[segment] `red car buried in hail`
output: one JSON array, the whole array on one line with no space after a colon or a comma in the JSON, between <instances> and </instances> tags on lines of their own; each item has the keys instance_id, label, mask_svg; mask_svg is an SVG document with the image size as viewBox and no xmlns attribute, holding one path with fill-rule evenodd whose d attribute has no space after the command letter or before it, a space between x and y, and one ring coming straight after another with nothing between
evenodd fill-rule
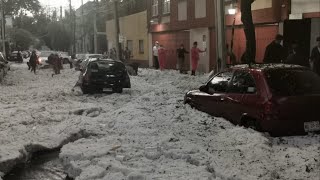
<instances>
[{"instance_id":1,"label":"red car buried in hail","mask_svg":"<svg viewBox=\"0 0 320 180\"><path fill-rule=\"evenodd\" d=\"M255 64L253 65L236 65L221 72L210 78L206 85L201 86L199 90L194 90L186 93L184 102L189 104L193 107L217 117L222 117L234 123L255 129L261 131L269 132L272 136L287 135L295 135L319 132L320 128L320 77L309 69L300 66L280 64Z\"/></svg>"}]
</instances>

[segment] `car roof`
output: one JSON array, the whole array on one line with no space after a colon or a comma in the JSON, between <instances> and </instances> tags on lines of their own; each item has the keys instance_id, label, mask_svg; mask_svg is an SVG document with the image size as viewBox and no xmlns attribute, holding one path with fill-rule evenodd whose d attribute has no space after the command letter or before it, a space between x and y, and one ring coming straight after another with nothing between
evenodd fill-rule
<instances>
[{"instance_id":1,"label":"car roof","mask_svg":"<svg viewBox=\"0 0 320 180\"><path fill-rule=\"evenodd\" d=\"M124 63L122 61L110 59L108 58L91 58L90 57L89 62L102 61L107 61L111 63L115 62L122 63Z\"/></svg>"},{"instance_id":2,"label":"car roof","mask_svg":"<svg viewBox=\"0 0 320 180\"><path fill-rule=\"evenodd\" d=\"M264 71L268 70L285 69L307 69L307 68L302 66L289 64L277 63L273 63L269 64L243 64L231 66L228 68L233 69L237 69L256 70L260 70Z\"/></svg>"}]
</instances>

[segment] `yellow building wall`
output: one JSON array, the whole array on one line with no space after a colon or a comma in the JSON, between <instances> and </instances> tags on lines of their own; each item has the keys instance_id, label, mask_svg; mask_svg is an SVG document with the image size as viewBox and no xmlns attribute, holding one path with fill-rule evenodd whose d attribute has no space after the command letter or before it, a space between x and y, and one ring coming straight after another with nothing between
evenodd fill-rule
<instances>
[{"instance_id":1,"label":"yellow building wall","mask_svg":"<svg viewBox=\"0 0 320 180\"><path fill-rule=\"evenodd\" d=\"M264 9L265 8L271 8L272 6L272 0L255 0L252 5L252 10Z\"/></svg>"},{"instance_id":2,"label":"yellow building wall","mask_svg":"<svg viewBox=\"0 0 320 180\"><path fill-rule=\"evenodd\" d=\"M148 34L147 23L147 13L148 12L145 11L131 15L119 18L120 34L124 37L125 41L124 43L124 47L127 47L127 41L130 40L133 42L133 48L132 53L133 57L130 59L139 60L148 60L149 54L148 48L149 46ZM115 27L114 20L111 20L106 22L106 29L109 49L113 47L115 47ZM139 53L139 40L143 40L144 44L144 53Z\"/></svg>"}]
</instances>

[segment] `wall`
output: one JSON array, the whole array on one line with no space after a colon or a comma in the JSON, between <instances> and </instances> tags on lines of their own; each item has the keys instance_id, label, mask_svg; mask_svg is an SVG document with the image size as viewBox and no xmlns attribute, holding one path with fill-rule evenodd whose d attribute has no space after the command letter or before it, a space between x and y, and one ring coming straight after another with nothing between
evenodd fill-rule
<instances>
[{"instance_id":1,"label":"wall","mask_svg":"<svg viewBox=\"0 0 320 180\"><path fill-rule=\"evenodd\" d=\"M264 55L266 46L273 41L275 37L279 30L279 27L276 25L267 25L263 26L257 26L256 29L256 61L260 64L263 60ZM233 51L237 58L238 62L240 62L240 59L245 50L246 46L246 40L243 28L237 28L235 29L234 38L234 44ZM226 30L227 42L230 46L231 42L231 33L232 29L230 28Z\"/></svg>"},{"instance_id":2,"label":"wall","mask_svg":"<svg viewBox=\"0 0 320 180\"><path fill-rule=\"evenodd\" d=\"M272 1L270 0L255 0L252 4L252 10L256 10L260 9L271 8L272 6Z\"/></svg>"},{"instance_id":3,"label":"wall","mask_svg":"<svg viewBox=\"0 0 320 180\"><path fill-rule=\"evenodd\" d=\"M190 50L194 42L197 41L198 43L198 48L201 50L205 50L203 49L207 48L207 52L203 53L200 54L200 57L198 69L199 72L209 72L210 70L210 66L209 68L210 62L209 63L210 49L212 49L208 47L210 47L210 40L209 29L207 28L201 28L197 29L191 29L190 32ZM203 36L207 37L205 39L207 40L203 41Z\"/></svg>"},{"instance_id":4,"label":"wall","mask_svg":"<svg viewBox=\"0 0 320 180\"><path fill-rule=\"evenodd\" d=\"M320 18L313 18L311 21L311 37L310 46L311 48L309 49L313 50L311 49L317 45L316 38L319 37L320 37Z\"/></svg>"},{"instance_id":5,"label":"wall","mask_svg":"<svg viewBox=\"0 0 320 180\"><path fill-rule=\"evenodd\" d=\"M189 31L176 31L176 32L156 33L152 33L152 44L155 44L155 41L158 41L160 45L163 45L166 50L166 63L165 68L168 69L177 69L177 56L176 51L179 46L183 43L188 52L190 50ZM189 55L187 55L185 59L185 67L186 67L190 66ZM151 44L150 47L151 49Z\"/></svg>"},{"instance_id":6,"label":"wall","mask_svg":"<svg viewBox=\"0 0 320 180\"><path fill-rule=\"evenodd\" d=\"M291 14L311 13L316 12L320 12L320 1L318 0L291 0Z\"/></svg>"},{"instance_id":7,"label":"wall","mask_svg":"<svg viewBox=\"0 0 320 180\"><path fill-rule=\"evenodd\" d=\"M132 40L133 42L133 49L132 53L133 57L132 59L137 60L142 60L146 61L147 64L148 62L149 56L149 52L148 48L152 45L149 45L147 23L147 17L146 11L142 12L123 17L119 18L120 34L125 37L124 42L124 47L128 46L127 45L127 40ZM115 46L115 29L114 20L111 20L106 22L106 29L107 33L108 45L109 49ZM144 42L144 52L143 54L139 53L139 40L143 40Z\"/></svg>"}]
</instances>

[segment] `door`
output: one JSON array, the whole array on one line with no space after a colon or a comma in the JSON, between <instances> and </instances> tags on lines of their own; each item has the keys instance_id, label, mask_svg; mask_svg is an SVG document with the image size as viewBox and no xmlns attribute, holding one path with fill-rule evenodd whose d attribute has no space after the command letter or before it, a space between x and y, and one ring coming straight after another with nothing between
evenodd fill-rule
<instances>
[{"instance_id":1,"label":"door","mask_svg":"<svg viewBox=\"0 0 320 180\"><path fill-rule=\"evenodd\" d=\"M228 86L233 74L232 71L227 71L218 74L215 76L209 81L207 85L208 89L208 94L207 98L205 102L204 111L214 116L220 117L222 116L222 112L224 108L224 104L226 93Z\"/></svg>"},{"instance_id":2,"label":"door","mask_svg":"<svg viewBox=\"0 0 320 180\"><path fill-rule=\"evenodd\" d=\"M224 98L225 103L223 111L223 117L224 117L229 120L236 124L240 123L240 120L243 114L248 113L251 111L247 108L250 107L251 100L256 96L257 92L256 85L253 76L248 72L239 70L235 72L231 82L230 83L227 94L225 100Z\"/></svg>"},{"instance_id":3,"label":"door","mask_svg":"<svg viewBox=\"0 0 320 180\"><path fill-rule=\"evenodd\" d=\"M310 48L311 28L311 19L304 19L300 20L286 20L284 23L284 39L283 44L284 42L284 47L289 50L293 48L291 47L293 43L297 43L304 57L309 57Z\"/></svg>"}]
</instances>

